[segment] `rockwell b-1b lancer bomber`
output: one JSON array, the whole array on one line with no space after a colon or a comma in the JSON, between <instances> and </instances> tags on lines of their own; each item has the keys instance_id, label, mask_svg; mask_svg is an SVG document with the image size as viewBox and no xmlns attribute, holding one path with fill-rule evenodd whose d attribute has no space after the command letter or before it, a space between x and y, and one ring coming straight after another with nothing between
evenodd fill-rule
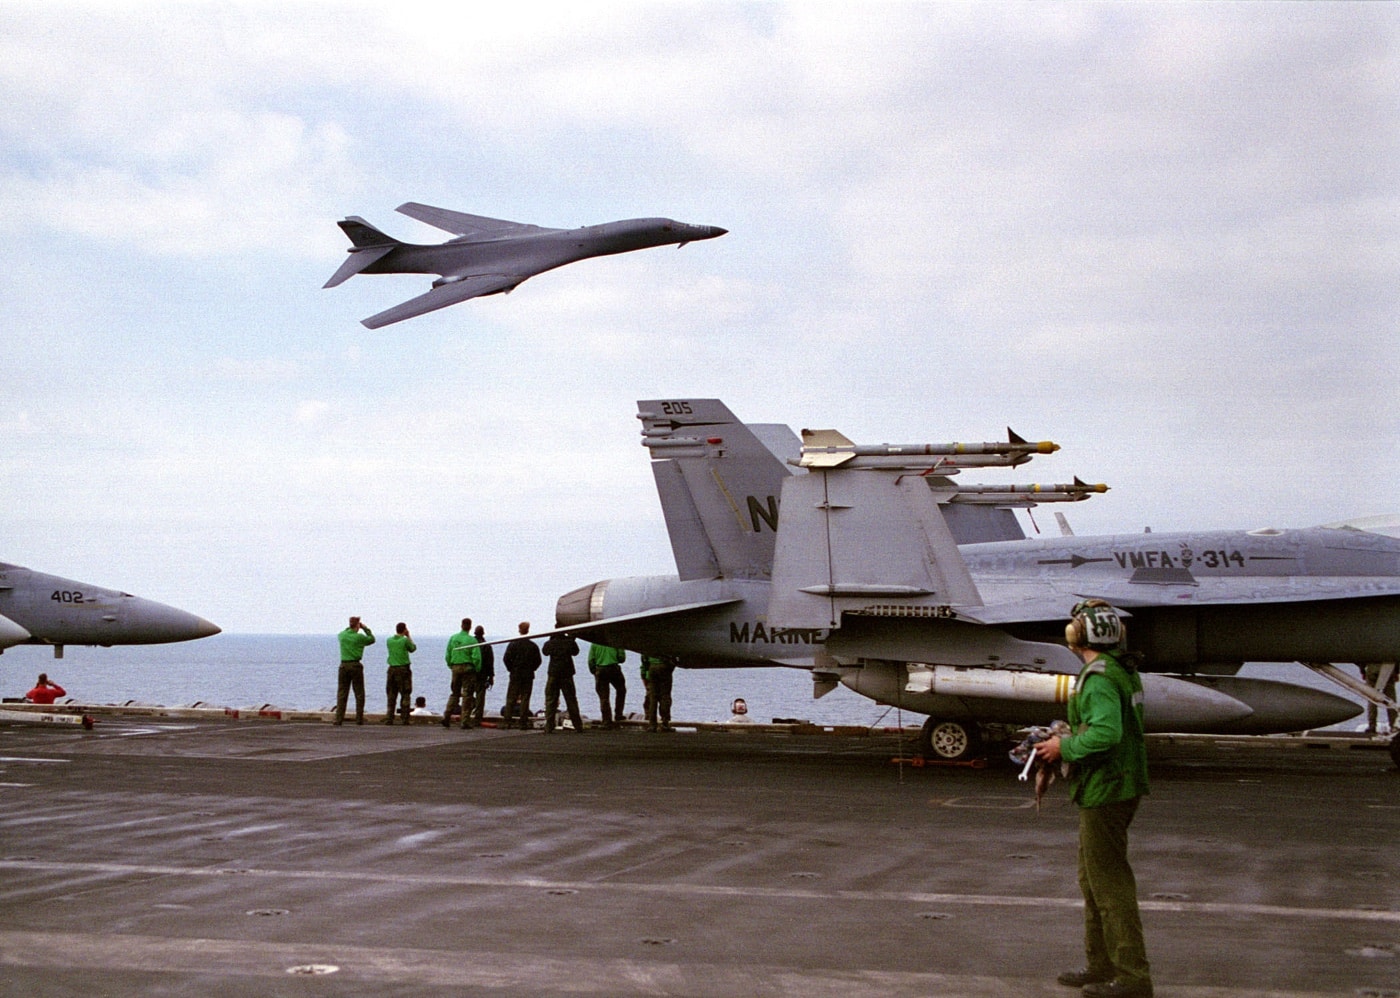
<instances>
[{"instance_id":1,"label":"rockwell b-1b lancer bomber","mask_svg":"<svg viewBox=\"0 0 1400 998\"><path fill-rule=\"evenodd\" d=\"M10 564L0 563L0 650L22 644L52 645L56 657L61 657L65 645L96 645L152 644L192 640L220 633L220 628L201 617L155 601Z\"/></svg>"},{"instance_id":2,"label":"rockwell b-1b lancer bomber","mask_svg":"<svg viewBox=\"0 0 1400 998\"><path fill-rule=\"evenodd\" d=\"M678 569L678 576L610 579L577 589L558 600L555 627L639 652L673 656L689 667L780 665L810 669L817 697L841 684L879 702L930 715L924 727L925 751L953 759L976 751L981 723L1044 724L1061 715L1080 661L1063 645L1063 628L1075 601L1105 598L1128 617L1129 649L1142 654L1148 731L1266 734L1322 727L1357 715L1354 702L1311 687L1235 675L1244 662L1300 662L1376 701L1380 693L1340 673L1331 663L1394 663L1400 656L1400 541L1353 528L1026 538L1012 509L1050 501L1079 501L1106 489L1079 481L1056 485L960 485L955 478L967 468L1014 467L1058 448L1011 435L1004 443L857 446L835 431L804 431L800 440L786 426L745 426L717 399L640 401L639 414Z\"/></svg>"},{"instance_id":3,"label":"rockwell b-1b lancer bomber","mask_svg":"<svg viewBox=\"0 0 1400 998\"><path fill-rule=\"evenodd\" d=\"M395 210L456 236L442 244L420 245L405 243L388 236L357 216L350 216L338 223L352 242L348 258L323 287L335 287L356 274L420 273L440 275L428 292L361 321L367 328L377 328L480 296L509 292L531 276L588 258L719 237L728 231L715 226L693 225L662 218L631 219L572 229L555 229L456 212L409 201Z\"/></svg>"}]
</instances>

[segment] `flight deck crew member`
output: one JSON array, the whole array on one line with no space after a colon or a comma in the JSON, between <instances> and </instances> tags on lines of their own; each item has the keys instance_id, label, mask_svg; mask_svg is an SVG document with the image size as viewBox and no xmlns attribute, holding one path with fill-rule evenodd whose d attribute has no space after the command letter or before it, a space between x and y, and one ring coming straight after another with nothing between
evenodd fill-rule
<instances>
[{"instance_id":1,"label":"flight deck crew member","mask_svg":"<svg viewBox=\"0 0 1400 998\"><path fill-rule=\"evenodd\" d=\"M650 719L652 715L653 689L650 677L650 663L660 660L656 657L643 653L639 655L639 675L642 681L644 693L643 708L643 716Z\"/></svg>"},{"instance_id":2,"label":"flight deck crew member","mask_svg":"<svg viewBox=\"0 0 1400 998\"><path fill-rule=\"evenodd\" d=\"M645 714L648 724L648 730L652 732L658 731L658 713L660 718L662 731L671 731L672 680L675 664L672 658L643 654L641 658L641 671L643 680L646 686Z\"/></svg>"},{"instance_id":3,"label":"flight deck crew member","mask_svg":"<svg viewBox=\"0 0 1400 998\"><path fill-rule=\"evenodd\" d=\"M474 719L477 726L481 725L484 713L486 690L494 686L495 671L494 662L494 647L485 643L484 626L476 625L474 635L477 639L480 658L476 687L474 706Z\"/></svg>"},{"instance_id":4,"label":"flight deck crew member","mask_svg":"<svg viewBox=\"0 0 1400 998\"><path fill-rule=\"evenodd\" d=\"M472 633L472 622L470 618L462 618L460 631L449 638L445 652L445 660L451 671L451 681L450 696L442 717L442 727L449 727L452 714L461 706L461 729L470 728L475 701L478 670L480 666L480 650L476 647L477 639Z\"/></svg>"},{"instance_id":5,"label":"flight deck crew member","mask_svg":"<svg viewBox=\"0 0 1400 998\"><path fill-rule=\"evenodd\" d=\"M1396 681L1400 668L1393 663L1366 663L1360 666L1364 680L1373 689L1378 691L1392 701L1396 699ZM1377 703L1368 701L1366 710L1367 714L1366 733L1373 734L1377 732L1377 724L1379 713ZM1400 728L1397 728L1397 711L1387 708L1386 713L1389 732L1400 733ZM1383 689L1381 681L1382 672L1388 665L1390 670ZM1382 733L1388 729L1382 728Z\"/></svg>"},{"instance_id":6,"label":"flight deck crew member","mask_svg":"<svg viewBox=\"0 0 1400 998\"><path fill-rule=\"evenodd\" d=\"M347 628L338 634L341 661L338 677L337 698L333 724L339 725L343 723L349 691L353 688L356 701L356 724L364 724L364 698L365 692L362 659L364 649L375 642L374 635L368 626L363 624L358 616L351 616Z\"/></svg>"},{"instance_id":7,"label":"flight deck crew member","mask_svg":"<svg viewBox=\"0 0 1400 998\"><path fill-rule=\"evenodd\" d=\"M545 734L552 733L555 726L559 697L563 695L575 732L583 733L583 724L578 705L574 677L575 673L574 656L579 653L579 647L576 640L569 634L555 634L547 640L542 650L544 656L549 659L545 691Z\"/></svg>"},{"instance_id":8,"label":"flight deck crew member","mask_svg":"<svg viewBox=\"0 0 1400 998\"><path fill-rule=\"evenodd\" d=\"M626 686L621 664L625 659L625 650L595 643L590 648L588 659L589 670L595 678L595 687L600 703L600 711L604 727L610 729L617 728L624 717ZM610 688L616 691L616 708L612 709L609 702Z\"/></svg>"},{"instance_id":9,"label":"flight deck crew member","mask_svg":"<svg viewBox=\"0 0 1400 998\"><path fill-rule=\"evenodd\" d=\"M1080 987L1088 998L1150 998L1153 992L1137 898L1135 877L1128 861L1128 829L1142 797L1149 793L1143 721L1143 687L1133 659L1121 651L1125 631L1119 615L1105 601L1092 599L1075 605L1066 633L1068 645L1085 663L1067 705L1071 734L1038 743L1035 752L1048 763L1063 759L1071 763L1071 796L1079 808L1078 878L1084 899L1086 967L1059 975L1061 985Z\"/></svg>"},{"instance_id":10,"label":"flight deck crew member","mask_svg":"<svg viewBox=\"0 0 1400 998\"><path fill-rule=\"evenodd\" d=\"M48 705L52 705L58 697L66 695L66 690L57 684L50 681L46 673L39 673L35 687L25 694L25 698L29 703Z\"/></svg>"},{"instance_id":11,"label":"flight deck crew member","mask_svg":"<svg viewBox=\"0 0 1400 998\"><path fill-rule=\"evenodd\" d=\"M506 699L502 712L502 719L506 727L510 727L518 713L520 729L527 730L532 727L532 717L529 704L533 685L534 676L542 661L540 650L535 644L524 636L529 632L529 622L521 622L518 626L519 636L508 644L503 656L503 663L509 675Z\"/></svg>"},{"instance_id":12,"label":"flight deck crew member","mask_svg":"<svg viewBox=\"0 0 1400 998\"><path fill-rule=\"evenodd\" d=\"M393 725L395 713L400 711L404 725L410 724L412 681L410 652L416 652L416 646L405 623L399 622L396 626L396 634L387 639L387 665L386 684L387 708L384 724Z\"/></svg>"}]
</instances>

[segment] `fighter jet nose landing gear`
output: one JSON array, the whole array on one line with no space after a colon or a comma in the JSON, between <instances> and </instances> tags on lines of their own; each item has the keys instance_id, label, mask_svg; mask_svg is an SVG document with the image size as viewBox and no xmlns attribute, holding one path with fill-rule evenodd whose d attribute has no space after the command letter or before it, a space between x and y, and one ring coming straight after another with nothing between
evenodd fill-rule
<instances>
[{"instance_id":1,"label":"fighter jet nose landing gear","mask_svg":"<svg viewBox=\"0 0 1400 998\"><path fill-rule=\"evenodd\" d=\"M926 758L941 761L964 761L980 754L982 747L982 739L975 724L929 717L922 727L920 738L920 750Z\"/></svg>"}]
</instances>

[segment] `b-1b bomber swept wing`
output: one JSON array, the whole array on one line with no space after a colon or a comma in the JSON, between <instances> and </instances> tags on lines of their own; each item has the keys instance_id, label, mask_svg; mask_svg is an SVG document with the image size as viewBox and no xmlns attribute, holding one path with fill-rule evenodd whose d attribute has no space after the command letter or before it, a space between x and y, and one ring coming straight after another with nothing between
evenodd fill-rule
<instances>
[{"instance_id":1,"label":"b-1b bomber swept wing","mask_svg":"<svg viewBox=\"0 0 1400 998\"><path fill-rule=\"evenodd\" d=\"M462 213L409 201L395 210L456 236L442 244L424 245L406 243L390 237L356 215L337 223L351 240L350 256L323 287L335 287L356 274L422 273L439 275L430 291L361 321L367 328L377 328L477 297L509 292L532 276L581 260L662 245L679 245L724 235L728 230L715 226L686 224L665 218L628 219L573 229L556 229Z\"/></svg>"}]
</instances>

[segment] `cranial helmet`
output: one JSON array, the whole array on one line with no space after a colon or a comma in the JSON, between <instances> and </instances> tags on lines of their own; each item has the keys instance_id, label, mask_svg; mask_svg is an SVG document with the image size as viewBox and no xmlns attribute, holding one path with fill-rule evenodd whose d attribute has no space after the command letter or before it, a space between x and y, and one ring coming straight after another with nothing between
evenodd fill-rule
<instances>
[{"instance_id":1,"label":"cranial helmet","mask_svg":"<svg viewBox=\"0 0 1400 998\"><path fill-rule=\"evenodd\" d=\"M1103 599L1089 599L1077 603L1071 610L1072 619L1065 629L1066 640L1071 647L1083 648L1110 649L1118 647L1124 639L1124 624L1115 609Z\"/></svg>"}]
</instances>

